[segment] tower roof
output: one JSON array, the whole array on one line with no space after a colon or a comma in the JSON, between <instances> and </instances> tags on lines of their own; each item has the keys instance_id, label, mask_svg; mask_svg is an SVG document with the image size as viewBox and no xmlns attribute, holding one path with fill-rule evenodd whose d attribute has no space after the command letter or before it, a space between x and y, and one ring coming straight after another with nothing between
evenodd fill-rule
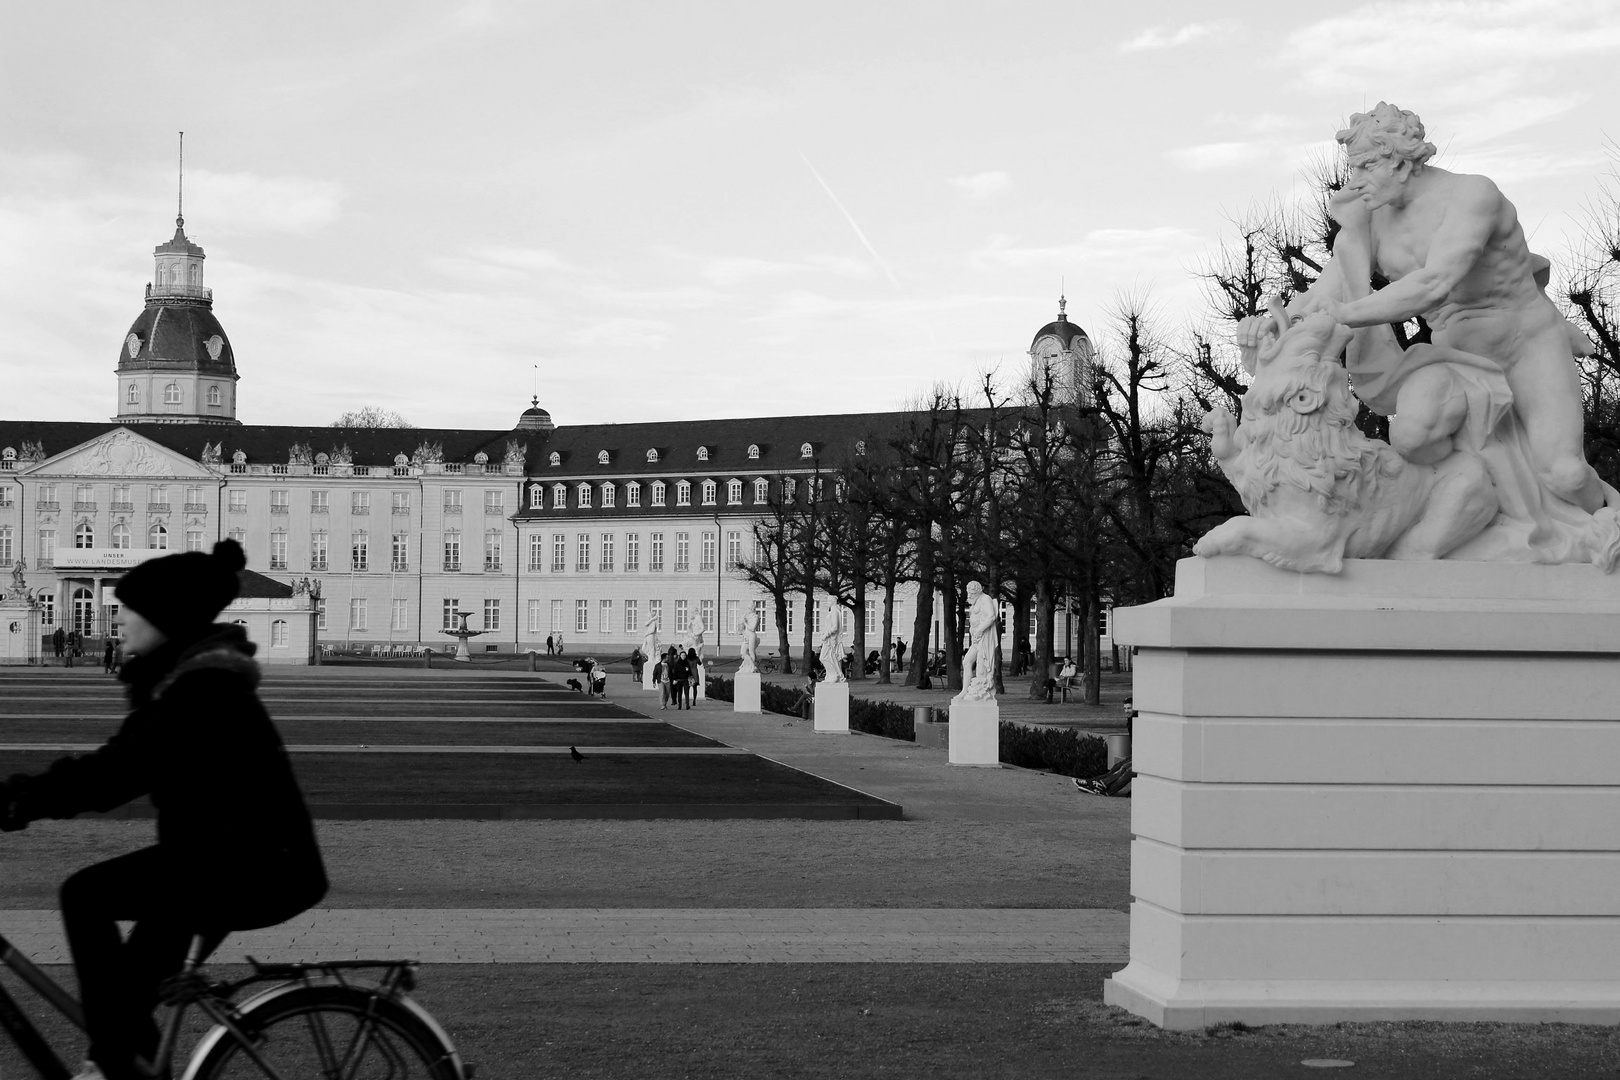
<instances>
[{"instance_id":1,"label":"tower roof","mask_svg":"<svg viewBox=\"0 0 1620 1080\"><path fill-rule=\"evenodd\" d=\"M153 252L155 256L170 254L190 255L199 258L206 258L203 249L188 239L183 230L184 218L176 216L176 228L173 238L169 241L156 247Z\"/></svg>"},{"instance_id":2,"label":"tower roof","mask_svg":"<svg viewBox=\"0 0 1620 1080\"><path fill-rule=\"evenodd\" d=\"M234 353L222 327L207 301L151 300L131 326L120 348L118 369L121 373L138 370L190 370L235 378Z\"/></svg>"},{"instance_id":3,"label":"tower roof","mask_svg":"<svg viewBox=\"0 0 1620 1080\"><path fill-rule=\"evenodd\" d=\"M1031 348L1043 337L1052 336L1058 338L1065 349L1069 349L1076 338L1083 339L1089 345L1089 337L1081 326L1069 321L1066 316L1066 297L1060 296L1058 314L1056 319L1039 329L1032 339Z\"/></svg>"}]
</instances>

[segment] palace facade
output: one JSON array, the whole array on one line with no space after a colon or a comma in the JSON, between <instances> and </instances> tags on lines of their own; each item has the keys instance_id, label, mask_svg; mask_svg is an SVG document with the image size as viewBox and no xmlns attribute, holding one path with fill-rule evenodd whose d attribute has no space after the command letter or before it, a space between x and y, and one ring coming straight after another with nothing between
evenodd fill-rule
<instances>
[{"instance_id":1,"label":"palace facade","mask_svg":"<svg viewBox=\"0 0 1620 1080\"><path fill-rule=\"evenodd\" d=\"M628 654L649 616L658 615L666 641L700 616L720 654L733 653L744 616L760 611L762 648L775 649L775 614L766 595L733 569L752 554L753 529L774 496L891 431L901 413L557 426L536 400L509 429L357 428L241 424L237 419L236 358L204 283L204 254L178 220L174 237L154 250L155 268L142 311L121 343L116 372L117 415L107 422L0 421L0 568L22 560L29 585L43 601L39 631L47 637L59 625L93 638L109 631L117 579L132 564L170 550L204 550L227 535L243 542L251 569L315 598L319 642L331 647L448 646L461 613L468 613L474 652L542 649L547 636L562 636L569 653ZM1029 348L1032 365L1058 366L1061 385L1081 387L1092 355L1085 333L1060 313ZM265 625L249 627L270 661L308 648ZM869 648L876 648L883 615L874 599L865 615ZM901 591L893 626L909 632L913 594ZM802 605L793 605L789 638L802 641Z\"/></svg>"}]
</instances>

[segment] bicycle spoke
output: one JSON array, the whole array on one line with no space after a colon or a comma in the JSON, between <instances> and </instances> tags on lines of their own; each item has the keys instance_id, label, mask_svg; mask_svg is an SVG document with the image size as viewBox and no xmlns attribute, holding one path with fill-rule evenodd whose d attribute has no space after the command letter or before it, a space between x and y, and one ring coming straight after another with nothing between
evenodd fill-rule
<instances>
[{"instance_id":1,"label":"bicycle spoke","mask_svg":"<svg viewBox=\"0 0 1620 1080\"><path fill-rule=\"evenodd\" d=\"M317 1011L312 1011L305 1014L306 1023L319 1060L322 1074L329 1080L340 1080L343 1074L327 1029L325 1014Z\"/></svg>"}]
</instances>

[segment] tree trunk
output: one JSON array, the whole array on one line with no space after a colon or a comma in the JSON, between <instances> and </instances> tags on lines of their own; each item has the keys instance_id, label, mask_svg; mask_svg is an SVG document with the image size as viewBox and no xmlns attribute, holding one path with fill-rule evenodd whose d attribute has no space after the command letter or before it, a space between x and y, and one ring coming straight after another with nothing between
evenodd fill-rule
<instances>
[{"instance_id":1,"label":"tree trunk","mask_svg":"<svg viewBox=\"0 0 1620 1080\"><path fill-rule=\"evenodd\" d=\"M1026 629L1030 624L1031 589L1027 582L1020 581L1015 586L1014 599L1012 609L1012 625L1009 629L1014 642L1013 650L1015 656L1020 654L1020 644L1026 633ZM1023 658L1023 668L1021 673L1026 673L1031 660L1026 654Z\"/></svg>"},{"instance_id":2,"label":"tree trunk","mask_svg":"<svg viewBox=\"0 0 1620 1080\"><path fill-rule=\"evenodd\" d=\"M894 640L893 611L897 557L897 552L886 556L884 575L882 633L880 648L880 665L878 682L885 685L892 684L891 657L891 644Z\"/></svg>"},{"instance_id":3,"label":"tree trunk","mask_svg":"<svg viewBox=\"0 0 1620 1080\"><path fill-rule=\"evenodd\" d=\"M1053 623L1052 612L1053 608L1052 585L1050 579L1043 576L1034 582L1034 602L1037 639L1030 659L1031 663L1030 671L1032 678L1029 693L1030 698L1044 698L1046 694L1046 682L1051 676L1052 627Z\"/></svg>"},{"instance_id":4,"label":"tree trunk","mask_svg":"<svg viewBox=\"0 0 1620 1080\"><path fill-rule=\"evenodd\" d=\"M935 571L931 538L931 523L924 521L918 532L918 586L911 645L911 661L906 673L905 685L916 686L922 673L926 673L929 650L929 641L935 594L934 582Z\"/></svg>"},{"instance_id":5,"label":"tree trunk","mask_svg":"<svg viewBox=\"0 0 1620 1080\"><path fill-rule=\"evenodd\" d=\"M857 577L855 584L854 609L852 613L854 645L854 655L849 676L850 681L865 680L864 669L866 650L865 623L866 583L861 577Z\"/></svg>"},{"instance_id":6,"label":"tree trunk","mask_svg":"<svg viewBox=\"0 0 1620 1080\"><path fill-rule=\"evenodd\" d=\"M804 591L804 615L803 632L805 667L807 673L813 672L815 666L812 658L815 654L813 624L815 610L813 587L807 587Z\"/></svg>"},{"instance_id":7,"label":"tree trunk","mask_svg":"<svg viewBox=\"0 0 1620 1080\"><path fill-rule=\"evenodd\" d=\"M788 632L787 613L788 600L786 594L782 593L775 596L775 620L778 632L780 654L782 659L781 670L783 674L791 674L793 670Z\"/></svg>"},{"instance_id":8,"label":"tree trunk","mask_svg":"<svg viewBox=\"0 0 1620 1080\"><path fill-rule=\"evenodd\" d=\"M962 651L958 604L958 592L955 572L949 568L941 573L941 582L944 616L942 629L944 650L946 657L946 676L948 689L959 692L963 687L962 683L961 660Z\"/></svg>"}]
</instances>

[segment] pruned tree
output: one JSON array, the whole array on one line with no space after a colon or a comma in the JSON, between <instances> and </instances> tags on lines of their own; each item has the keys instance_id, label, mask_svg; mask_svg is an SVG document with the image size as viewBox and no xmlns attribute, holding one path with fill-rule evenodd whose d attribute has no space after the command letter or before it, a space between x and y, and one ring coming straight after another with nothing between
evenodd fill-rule
<instances>
[{"instance_id":1,"label":"pruned tree","mask_svg":"<svg viewBox=\"0 0 1620 1080\"><path fill-rule=\"evenodd\" d=\"M328 426L336 428L388 429L414 429L415 425L406 420L399 413L376 406L366 406L360 409L346 412Z\"/></svg>"}]
</instances>

